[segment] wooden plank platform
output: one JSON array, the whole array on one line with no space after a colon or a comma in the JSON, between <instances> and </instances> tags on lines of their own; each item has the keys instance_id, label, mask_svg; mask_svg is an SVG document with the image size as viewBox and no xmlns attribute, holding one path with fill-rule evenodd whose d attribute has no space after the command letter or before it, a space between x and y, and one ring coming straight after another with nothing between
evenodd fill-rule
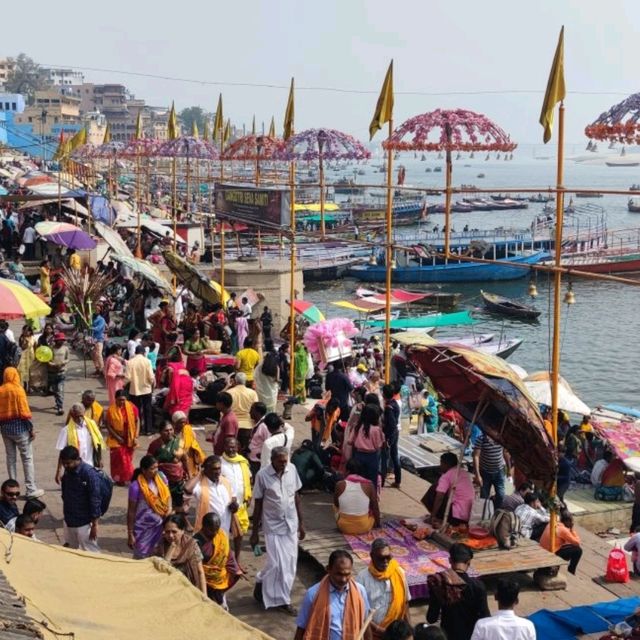
<instances>
[{"instance_id":1,"label":"wooden plank platform","mask_svg":"<svg viewBox=\"0 0 640 640\"><path fill-rule=\"evenodd\" d=\"M401 434L399 438L398 448L400 456L405 456L410 459L418 471L438 468L440 463L440 455L446 451L453 451L457 455L462 445L461 443L443 433L436 432L431 434L413 435Z\"/></svg>"},{"instance_id":2,"label":"wooden plank platform","mask_svg":"<svg viewBox=\"0 0 640 640\"><path fill-rule=\"evenodd\" d=\"M595 533L608 530L614 526L626 532L631 520L632 502L614 501L603 501L594 499L594 489L590 486L569 489L565 496L565 501L574 518L576 523Z\"/></svg>"},{"instance_id":3,"label":"wooden plank platform","mask_svg":"<svg viewBox=\"0 0 640 640\"><path fill-rule=\"evenodd\" d=\"M299 549L307 554L315 561L323 567L327 567L329 556L334 549L345 549L350 551L350 548L342 533L334 528L332 529L315 529L308 531L304 540L299 542ZM353 553L354 559L354 570L356 573L368 566Z\"/></svg>"}]
</instances>

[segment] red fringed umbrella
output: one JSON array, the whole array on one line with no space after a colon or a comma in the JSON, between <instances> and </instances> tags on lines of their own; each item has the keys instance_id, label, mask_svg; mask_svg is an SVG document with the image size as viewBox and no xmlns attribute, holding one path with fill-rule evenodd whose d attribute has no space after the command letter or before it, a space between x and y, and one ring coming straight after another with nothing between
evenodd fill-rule
<instances>
[{"instance_id":1,"label":"red fringed umbrella","mask_svg":"<svg viewBox=\"0 0 640 640\"><path fill-rule=\"evenodd\" d=\"M247 161L281 159L286 150L284 141L278 138L274 138L266 135L248 135L238 139L231 144L223 151L222 160L239 161Z\"/></svg>"},{"instance_id":2,"label":"red fringed umbrella","mask_svg":"<svg viewBox=\"0 0 640 640\"><path fill-rule=\"evenodd\" d=\"M449 237L451 202L452 151L512 152L517 146L503 130L484 115L469 110L461 109L448 110L439 109L412 117L395 130L391 136L383 142L383 148L398 151L434 151L446 153L446 199L445 210L446 218L445 255L449 256Z\"/></svg>"},{"instance_id":3,"label":"red fringed umbrella","mask_svg":"<svg viewBox=\"0 0 640 640\"><path fill-rule=\"evenodd\" d=\"M613 106L607 111L603 113L591 124L585 128L585 135L592 140L615 142L632 145L640 143L640 92L630 96L621 102Z\"/></svg>"}]
</instances>

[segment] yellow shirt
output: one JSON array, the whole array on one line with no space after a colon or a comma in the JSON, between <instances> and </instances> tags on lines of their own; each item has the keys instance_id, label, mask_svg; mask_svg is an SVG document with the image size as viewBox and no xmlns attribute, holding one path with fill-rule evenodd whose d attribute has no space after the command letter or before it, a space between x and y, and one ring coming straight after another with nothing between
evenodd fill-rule
<instances>
[{"instance_id":1,"label":"yellow shirt","mask_svg":"<svg viewBox=\"0 0 640 640\"><path fill-rule=\"evenodd\" d=\"M253 381L254 377L254 370L260 361L260 356L257 351L252 348L245 348L240 350L236 354L237 364L237 368L239 372L245 373L247 377L247 381Z\"/></svg>"},{"instance_id":2,"label":"yellow shirt","mask_svg":"<svg viewBox=\"0 0 640 640\"><path fill-rule=\"evenodd\" d=\"M231 408L238 420L239 429L251 429L253 426L249 414L251 406L258 401L258 396L255 390L249 388L244 385L237 385L228 390L229 395L231 395L233 402Z\"/></svg>"}]
</instances>

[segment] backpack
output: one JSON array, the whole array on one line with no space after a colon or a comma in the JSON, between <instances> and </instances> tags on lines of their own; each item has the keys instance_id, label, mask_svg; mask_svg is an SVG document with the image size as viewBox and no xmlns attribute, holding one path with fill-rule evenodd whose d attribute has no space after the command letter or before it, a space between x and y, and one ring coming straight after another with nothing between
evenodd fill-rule
<instances>
[{"instance_id":1,"label":"backpack","mask_svg":"<svg viewBox=\"0 0 640 640\"><path fill-rule=\"evenodd\" d=\"M515 546L520 529L520 518L513 512L498 509L492 516L489 525L489 531L496 539L501 549L510 549Z\"/></svg>"},{"instance_id":2,"label":"backpack","mask_svg":"<svg viewBox=\"0 0 640 640\"><path fill-rule=\"evenodd\" d=\"M100 490L101 500L101 516L104 516L108 510L112 498L113 490L113 482L109 475L103 469L94 469L98 477L98 482Z\"/></svg>"}]
</instances>

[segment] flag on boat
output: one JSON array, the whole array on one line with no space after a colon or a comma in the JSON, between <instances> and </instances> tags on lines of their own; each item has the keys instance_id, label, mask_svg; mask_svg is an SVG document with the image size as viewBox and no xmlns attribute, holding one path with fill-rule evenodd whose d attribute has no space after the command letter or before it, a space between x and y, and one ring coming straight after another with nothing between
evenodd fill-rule
<instances>
[{"instance_id":1,"label":"flag on boat","mask_svg":"<svg viewBox=\"0 0 640 640\"><path fill-rule=\"evenodd\" d=\"M283 137L286 142L293 134L294 130L294 118L295 114L294 97L294 79L292 77L291 82L289 95L285 113L283 132Z\"/></svg>"},{"instance_id":2,"label":"flag on boat","mask_svg":"<svg viewBox=\"0 0 640 640\"><path fill-rule=\"evenodd\" d=\"M219 137L221 138L224 128L223 111L222 94L220 93L214 121L213 132L213 137L214 141L217 141Z\"/></svg>"},{"instance_id":3,"label":"flag on boat","mask_svg":"<svg viewBox=\"0 0 640 640\"><path fill-rule=\"evenodd\" d=\"M540 117L540 123L544 129L543 140L545 144L551 139L554 117L554 109L556 104L564 100L566 96L566 92L564 74L564 25L561 30L549 77L544 100Z\"/></svg>"},{"instance_id":4,"label":"flag on boat","mask_svg":"<svg viewBox=\"0 0 640 640\"><path fill-rule=\"evenodd\" d=\"M377 103L375 112L369 128L370 136L371 141L377 131L381 129L384 124L392 119L394 102L393 87L393 60L392 60L387 71Z\"/></svg>"},{"instance_id":5,"label":"flag on boat","mask_svg":"<svg viewBox=\"0 0 640 640\"><path fill-rule=\"evenodd\" d=\"M178 128L175 105L173 101L172 104L169 115L168 120L168 139L171 140L177 139L179 135Z\"/></svg>"}]
</instances>

